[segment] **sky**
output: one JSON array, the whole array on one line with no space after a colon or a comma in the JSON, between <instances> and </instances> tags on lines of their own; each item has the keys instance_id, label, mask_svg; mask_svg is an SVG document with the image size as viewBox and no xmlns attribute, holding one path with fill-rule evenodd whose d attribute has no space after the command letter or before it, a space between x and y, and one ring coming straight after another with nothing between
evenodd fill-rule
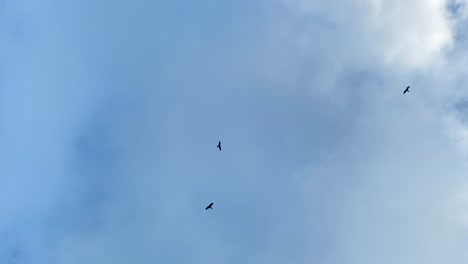
<instances>
[{"instance_id":1,"label":"sky","mask_svg":"<svg viewBox=\"0 0 468 264\"><path fill-rule=\"evenodd\" d=\"M157 1L143 0L0 0L0 264L120 264L132 263L240 264L375 264L468 264L468 94L466 74L468 67L468 0L421 0L253 0ZM218 140L222 141L223 151L216 150ZM214 210L203 210L212 201ZM411 92L402 95L408 84Z\"/></svg>"}]
</instances>

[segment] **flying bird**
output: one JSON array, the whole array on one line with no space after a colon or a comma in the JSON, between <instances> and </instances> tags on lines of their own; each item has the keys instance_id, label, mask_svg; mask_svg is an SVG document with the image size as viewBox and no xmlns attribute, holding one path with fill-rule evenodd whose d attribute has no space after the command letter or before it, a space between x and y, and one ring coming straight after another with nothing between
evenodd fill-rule
<instances>
[{"instance_id":1,"label":"flying bird","mask_svg":"<svg viewBox=\"0 0 468 264\"><path fill-rule=\"evenodd\" d=\"M214 203L210 203L205 209L205 210L212 209L214 208L212 208L213 204Z\"/></svg>"},{"instance_id":2,"label":"flying bird","mask_svg":"<svg viewBox=\"0 0 468 264\"><path fill-rule=\"evenodd\" d=\"M409 90L410 86L407 86L403 93L404 94L408 92L409 92Z\"/></svg>"},{"instance_id":3,"label":"flying bird","mask_svg":"<svg viewBox=\"0 0 468 264\"><path fill-rule=\"evenodd\" d=\"M220 140L217 146L217 147L219 150L220 152L221 150L221 143Z\"/></svg>"}]
</instances>

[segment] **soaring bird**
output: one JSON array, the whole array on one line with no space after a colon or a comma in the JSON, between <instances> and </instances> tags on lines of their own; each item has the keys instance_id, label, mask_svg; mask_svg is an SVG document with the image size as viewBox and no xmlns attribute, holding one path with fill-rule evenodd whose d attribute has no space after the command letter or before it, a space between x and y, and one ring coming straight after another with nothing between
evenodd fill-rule
<instances>
[{"instance_id":1,"label":"soaring bird","mask_svg":"<svg viewBox=\"0 0 468 264\"><path fill-rule=\"evenodd\" d=\"M205 209L205 210L212 209L214 208L212 208L213 204L214 203L210 203Z\"/></svg>"},{"instance_id":2,"label":"soaring bird","mask_svg":"<svg viewBox=\"0 0 468 264\"><path fill-rule=\"evenodd\" d=\"M408 92L409 92L409 90L410 86L407 86L403 93L404 94Z\"/></svg>"},{"instance_id":3,"label":"soaring bird","mask_svg":"<svg viewBox=\"0 0 468 264\"><path fill-rule=\"evenodd\" d=\"M217 147L219 150L220 152L221 150L221 143L220 140L217 146Z\"/></svg>"}]
</instances>

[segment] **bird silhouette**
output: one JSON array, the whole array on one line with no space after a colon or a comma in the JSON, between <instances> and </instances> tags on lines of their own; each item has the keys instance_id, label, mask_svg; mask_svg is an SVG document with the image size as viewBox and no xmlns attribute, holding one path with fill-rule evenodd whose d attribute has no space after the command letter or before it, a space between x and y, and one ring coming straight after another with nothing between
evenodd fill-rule
<instances>
[{"instance_id":1,"label":"bird silhouette","mask_svg":"<svg viewBox=\"0 0 468 264\"><path fill-rule=\"evenodd\" d=\"M219 150L220 152L221 150L221 143L220 140L217 146L217 147Z\"/></svg>"},{"instance_id":2,"label":"bird silhouette","mask_svg":"<svg viewBox=\"0 0 468 264\"><path fill-rule=\"evenodd\" d=\"M408 92L409 92L409 90L410 86L407 86L403 93L404 94Z\"/></svg>"},{"instance_id":3,"label":"bird silhouette","mask_svg":"<svg viewBox=\"0 0 468 264\"><path fill-rule=\"evenodd\" d=\"M210 203L205 209L205 210L212 209L214 208L212 208L213 204L214 203Z\"/></svg>"}]
</instances>

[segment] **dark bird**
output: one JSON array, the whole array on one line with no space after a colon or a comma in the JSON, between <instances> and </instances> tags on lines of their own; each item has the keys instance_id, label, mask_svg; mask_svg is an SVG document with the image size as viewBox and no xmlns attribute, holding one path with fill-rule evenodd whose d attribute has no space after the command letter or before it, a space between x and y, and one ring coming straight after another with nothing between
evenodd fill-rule
<instances>
[{"instance_id":1,"label":"dark bird","mask_svg":"<svg viewBox=\"0 0 468 264\"><path fill-rule=\"evenodd\" d=\"M214 208L212 208L213 204L214 203L210 203L205 209L205 210L212 209Z\"/></svg>"},{"instance_id":2,"label":"dark bird","mask_svg":"<svg viewBox=\"0 0 468 264\"><path fill-rule=\"evenodd\" d=\"M221 143L220 140L217 146L217 147L221 152Z\"/></svg>"},{"instance_id":3,"label":"dark bird","mask_svg":"<svg viewBox=\"0 0 468 264\"><path fill-rule=\"evenodd\" d=\"M403 93L404 94L408 92L409 92L409 90L410 86L407 86Z\"/></svg>"}]
</instances>

